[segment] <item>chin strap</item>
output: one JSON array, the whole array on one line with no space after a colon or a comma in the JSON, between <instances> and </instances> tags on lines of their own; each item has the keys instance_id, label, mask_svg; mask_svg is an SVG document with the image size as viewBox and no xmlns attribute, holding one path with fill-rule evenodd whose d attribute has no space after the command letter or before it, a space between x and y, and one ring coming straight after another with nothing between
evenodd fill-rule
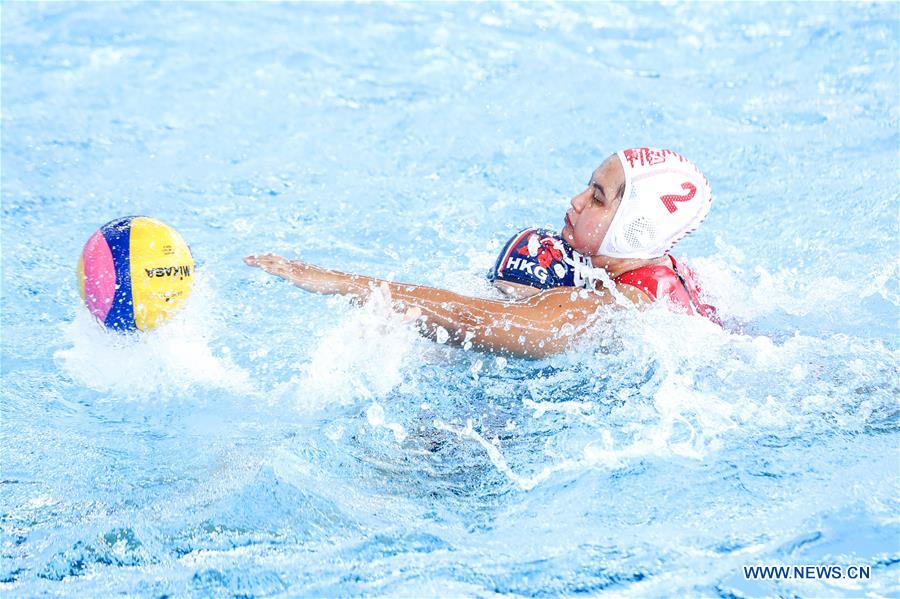
<instances>
[{"instance_id":1,"label":"chin strap","mask_svg":"<svg viewBox=\"0 0 900 599\"><path fill-rule=\"evenodd\" d=\"M573 269L575 286L580 288L591 289L595 289L597 280L602 280L597 270L603 270L595 268L591 265L590 258L572 250L570 256L567 252L563 257L563 261Z\"/></svg>"},{"instance_id":2,"label":"chin strap","mask_svg":"<svg viewBox=\"0 0 900 599\"><path fill-rule=\"evenodd\" d=\"M604 290L608 291L620 306L628 308L634 308L634 303L628 299L625 295L620 292L615 282L604 268L598 267L594 267L590 262L590 258L581 255L573 252L577 257L572 261L567 261L573 268L575 272L575 280L576 286L580 286L595 293L599 293L597 282L601 283Z\"/></svg>"},{"instance_id":3,"label":"chin strap","mask_svg":"<svg viewBox=\"0 0 900 599\"><path fill-rule=\"evenodd\" d=\"M611 288L615 288L615 281L613 281L606 269L599 267L594 267L591 261L590 257L583 255L573 250L570 255L565 255L564 260L573 270L575 274L575 286L591 290L595 289L598 282L602 283L604 287Z\"/></svg>"}]
</instances>

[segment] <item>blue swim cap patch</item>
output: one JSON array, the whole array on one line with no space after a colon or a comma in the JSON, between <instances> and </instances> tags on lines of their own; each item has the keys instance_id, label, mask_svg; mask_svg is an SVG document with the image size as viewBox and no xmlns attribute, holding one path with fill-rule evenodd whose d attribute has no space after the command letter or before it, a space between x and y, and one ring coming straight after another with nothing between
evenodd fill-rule
<instances>
[{"instance_id":1,"label":"blue swim cap patch","mask_svg":"<svg viewBox=\"0 0 900 599\"><path fill-rule=\"evenodd\" d=\"M498 280L527 285L542 289L547 289L560 286L575 286L574 270L571 265L572 248L556 233L547 229L529 228L514 235L504 246L492 270L488 272L487 278L492 282Z\"/></svg>"}]
</instances>

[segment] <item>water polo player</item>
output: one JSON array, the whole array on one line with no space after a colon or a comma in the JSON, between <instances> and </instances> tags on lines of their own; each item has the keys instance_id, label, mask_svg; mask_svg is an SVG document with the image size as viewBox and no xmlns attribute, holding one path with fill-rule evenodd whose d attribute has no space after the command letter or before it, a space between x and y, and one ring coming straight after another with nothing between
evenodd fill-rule
<instances>
[{"instance_id":1,"label":"water polo player","mask_svg":"<svg viewBox=\"0 0 900 599\"><path fill-rule=\"evenodd\" d=\"M663 300L675 311L700 314L715 319L714 308L702 302L700 291L692 272L668 253L674 245L701 224L713 199L708 181L694 164L675 152L646 148L626 149L609 157L593 174L586 189L571 200L561 238L538 233L510 241L495 268L494 282L521 300L508 301L466 296L443 289L393 282L318 267L272 254L245 257L245 263L286 279L309 292L350 295L361 302L378 289L390 295L395 309L417 320L422 334L437 339L443 329L454 344L467 343L486 351L537 358L562 351L592 323L602 305L614 305L623 298L640 306ZM548 277L541 282L541 274L516 278L512 273L520 263L510 259L526 256L546 270ZM572 293L576 285L591 292ZM541 289L529 296L527 286Z\"/></svg>"},{"instance_id":2,"label":"water polo player","mask_svg":"<svg viewBox=\"0 0 900 599\"><path fill-rule=\"evenodd\" d=\"M487 279L506 296L512 299L523 299L554 287L574 287L592 289L598 286L597 278L602 276L587 257L574 250L559 233L540 228L527 228L517 233L505 244L492 268L487 274ZM695 311L720 324L714 307L701 301L702 294L693 271L670 256L671 264L666 263L639 267L614 277L613 282L634 286L641 290L649 301L664 298L669 306L680 312L690 313Z\"/></svg>"}]
</instances>

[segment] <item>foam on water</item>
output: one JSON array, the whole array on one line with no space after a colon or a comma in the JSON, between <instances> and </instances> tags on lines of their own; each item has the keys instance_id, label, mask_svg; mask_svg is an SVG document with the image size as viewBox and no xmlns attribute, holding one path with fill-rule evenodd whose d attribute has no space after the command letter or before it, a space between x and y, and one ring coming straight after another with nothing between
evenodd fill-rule
<instances>
[{"instance_id":1,"label":"foam on water","mask_svg":"<svg viewBox=\"0 0 900 599\"><path fill-rule=\"evenodd\" d=\"M339 323L316 334L308 359L301 367L301 374L291 383L298 392L297 401L301 409L312 408L334 402L349 404L364 399L376 399L387 394L405 380L410 369L415 367L416 358L412 353L418 346L418 336L410 323L411 319L392 312L390 293L385 289L378 289L359 311L348 309L344 299L329 302L329 306L342 314Z\"/></svg>"},{"instance_id":2,"label":"foam on water","mask_svg":"<svg viewBox=\"0 0 900 599\"><path fill-rule=\"evenodd\" d=\"M893 310L900 302L899 288L897 282L900 277L900 263L893 261L865 266L857 281L833 275L811 276L797 268L783 268L773 271L751 263L743 252L717 238L716 247L720 254L714 257L698 258L690 262L703 274L704 286L716 299L723 312L743 320L757 319L778 312L800 317L813 315L880 316L878 308ZM874 306L868 301L881 298L882 306ZM859 309L860 303L865 307L865 311Z\"/></svg>"},{"instance_id":3,"label":"foam on water","mask_svg":"<svg viewBox=\"0 0 900 599\"><path fill-rule=\"evenodd\" d=\"M73 321L62 326L62 335L68 347L56 351L53 356L65 374L87 388L121 397L150 399L155 402L194 387L218 388L240 393L257 393L247 371L237 366L229 356L230 349L223 345L216 353L211 344L211 338L221 332L222 323L216 321L213 308L219 300L207 280L201 277L182 310L173 315L165 325L151 331L129 334L123 334L108 330L91 315L85 306L78 304Z\"/></svg>"},{"instance_id":4,"label":"foam on water","mask_svg":"<svg viewBox=\"0 0 900 599\"><path fill-rule=\"evenodd\" d=\"M612 409L585 397L570 401L521 399L523 408L531 410L532 420L564 418L566 427L585 427L587 435L581 445L568 448L562 460L548 454L528 458L531 464L545 462L540 474L530 478L515 474L495 436L497 431L474 430L471 419L465 426L453 426L436 419L435 426L476 442L498 470L523 489L530 489L557 471L594 467L621 468L647 457L709 459L724 448L774 435L797 434L855 434L872 427L889 426L896 418L896 384L889 383L898 353L876 342L865 350L866 358L861 358L862 348L843 336L836 336L826 348L820 339L796 335L785 340L727 332L706 321L670 313L660 306L636 318L632 314L616 315L609 321L615 330L629 332L614 339L616 355L586 351L580 356L584 362L595 364L587 378L625 378L638 364L649 365L653 375L637 389L627 387L616 390L624 400ZM831 374L841 387L811 377L829 376L817 369L830 368L844 356L856 356L842 370ZM871 375L883 374L881 392L871 393ZM867 389L853 398L835 390ZM753 386L765 388L765 394L755 394ZM608 427L618 424L614 435Z\"/></svg>"}]
</instances>

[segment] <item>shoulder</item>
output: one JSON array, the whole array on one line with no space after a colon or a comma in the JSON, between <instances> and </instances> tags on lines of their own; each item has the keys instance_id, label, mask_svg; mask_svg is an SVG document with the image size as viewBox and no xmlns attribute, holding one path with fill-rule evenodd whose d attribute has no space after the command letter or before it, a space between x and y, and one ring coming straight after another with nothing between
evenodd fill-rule
<instances>
[{"instance_id":1,"label":"shoulder","mask_svg":"<svg viewBox=\"0 0 900 599\"><path fill-rule=\"evenodd\" d=\"M640 306L652 304L654 300L651 296L640 287L629 283L620 283L616 282L616 287L619 292L633 303Z\"/></svg>"},{"instance_id":2,"label":"shoulder","mask_svg":"<svg viewBox=\"0 0 900 599\"><path fill-rule=\"evenodd\" d=\"M544 311L557 311L563 314L574 312L593 311L599 306L615 304L616 300L607 288L601 286L592 292L572 287L559 287L545 290L521 302L537 310ZM632 302L639 305L652 303L652 299L639 288L625 284L616 284L616 291Z\"/></svg>"},{"instance_id":3,"label":"shoulder","mask_svg":"<svg viewBox=\"0 0 900 599\"><path fill-rule=\"evenodd\" d=\"M505 302L508 307L518 312L527 312L547 318L553 316L560 316L565 318L580 313L595 311L599 306L615 304L616 300L610 290L602 286L592 291L587 291L576 287L564 286L543 290L528 297L512 302ZM616 291L630 301L638 305L652 304L652 298L639 288L628 284L620 284L616 283Z\"/></svg>"},{"instance_id":4,"label":"shoulder","mask_svg":"<svg viewBox=\"0 0 900 599\"><path fill-rule=\"evenodd\" d=\"M564 323L583 319L596 311L598 307L611 302L608 293L593 293L567 286L548 289L522 300L507 303L508 307L507 312L511 315L515 315L525 318L534 323L540 322L560 326Z\"/></svg>"},{"instance_id":5,"label":"shoulder","mask_svg":"<svg viewBox=\"0 0 900 599\"><path fill-rule=\"evenodd\" d=\"M574 306L594 306L604 303L604 294L600 293L594 293L578 288L570 286L556 287L542 291L522 301L533 307L563 309L570 308Z\"/></svg>"}]
</instances>

